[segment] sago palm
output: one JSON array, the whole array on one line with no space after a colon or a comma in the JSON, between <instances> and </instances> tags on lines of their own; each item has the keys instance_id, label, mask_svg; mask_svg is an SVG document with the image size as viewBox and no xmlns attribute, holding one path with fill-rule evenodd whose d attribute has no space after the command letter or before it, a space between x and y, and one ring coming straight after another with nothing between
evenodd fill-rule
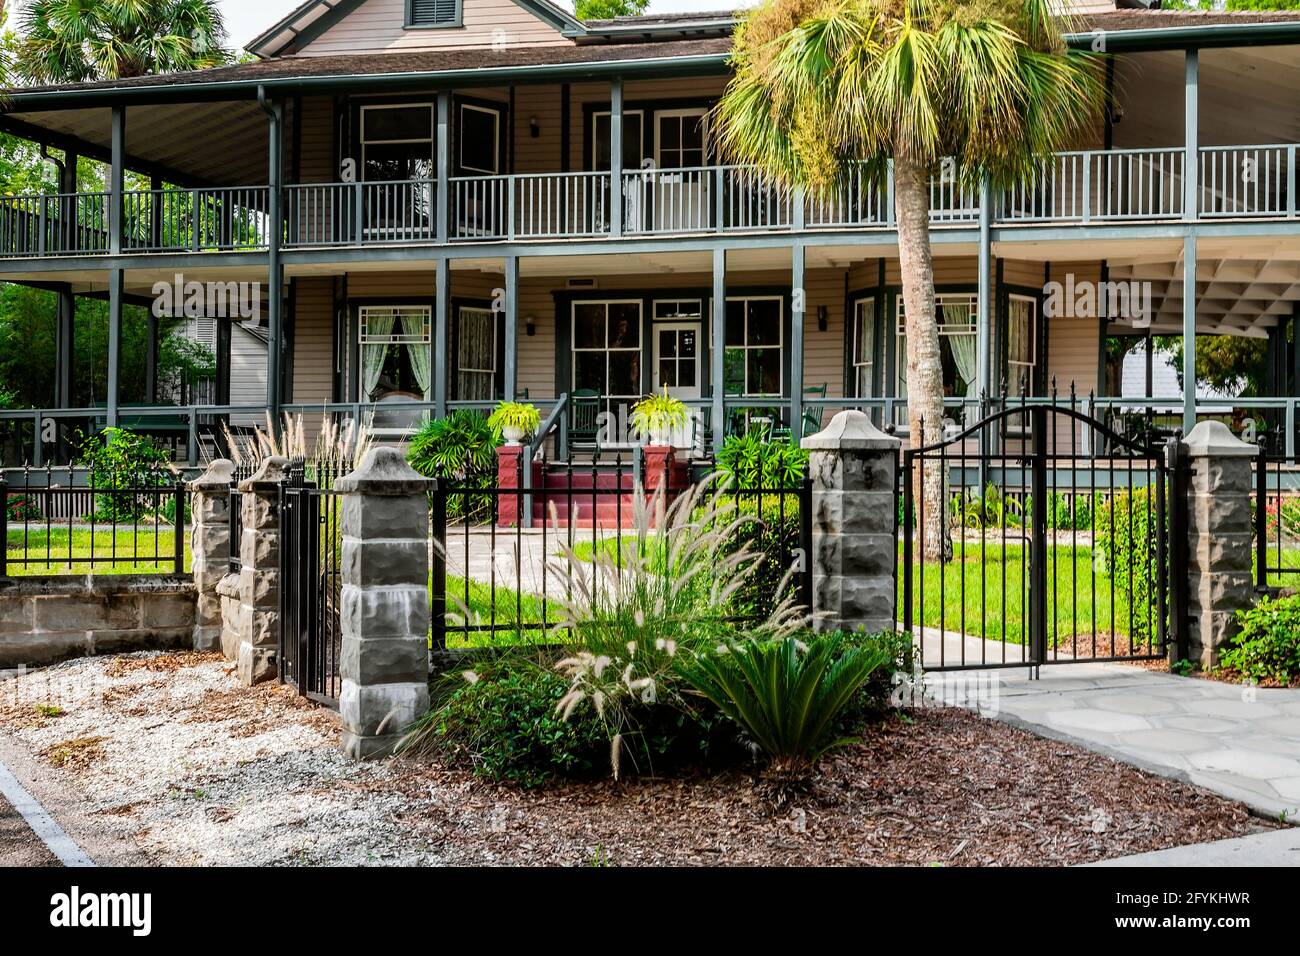
<instances>
[{"instance_id":1,"label":"sago palm","mask_svg":"<svg viewBox=\"0 0 1300 956\"><path fill-rule=\"evenodd\" d=\"M224 46L227 36L217 0L30 0L23 10L16 53L16 70L26 81L39 84L113 79L205 68L228 62L232 56Z\"/></svg>"},{"instance_id":2,"label":"sago palm","mask_svg":"<svg viewBox=\"0 0 1300 956\"><path fill-rule=\"evenodd\" d=\"M734 77L717 108L718 145L729 161L755 165L781 187L805 186L834 193L861 171L883 187L892 160L907 351L908 421L914 446L942 438L943 384L929 231L931 178L948 158L962 184L976 189L985 180L994 190L1033 180L1038 158L1064 147L1092 125L1104 98L1097 56L1066 48L1063 19L1053 16L1048 0L766 0L738 29L733 56ZM950 547L943 526L943 476L933 467L919 492L925 505L924 554L945 557Z\"/></svg>"}]
</instances>

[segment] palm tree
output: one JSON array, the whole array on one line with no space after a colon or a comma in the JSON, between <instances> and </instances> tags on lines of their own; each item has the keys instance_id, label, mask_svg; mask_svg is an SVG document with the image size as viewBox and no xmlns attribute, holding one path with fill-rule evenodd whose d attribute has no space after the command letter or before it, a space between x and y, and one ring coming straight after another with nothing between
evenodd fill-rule
<instances>
[{"instance_id":1,"label":"palm tree","mask_svg":"<svg viewBox=\"0 0 1300 956\"><path fill-rule=\"evenodd\" d=\"M962 184L976 188L985 180L995 190L1033 179L1038 158L1064 147L1091 126L1105 98L1097 56L1066 49L1060 18L1054 18L1046 0L767 0L738 28L733 55L734 76L717 108L718 146L730 161L755 165L782 187L804 186L836 192L856 171L884 185L892 161L905 320L909 426L914 447L942 438L943 388L929 229L931 176L951 156ZM952 550L944 528L943 474L932 467L918 492L924 502L923 554L931 558L946 558Z\"/></svg>"},{"instance_id":2,"label":"palm tree","mask_svg":"<svg viewBox=\"0 0 1300 956\"><path fill-rule=\"evenodd\" d=\"M63 83L122 78L206 68L229 62L232 54L224 46L227 32L216 0L31 0L23 11L16 53L16 72L33 84Z\"/></svg>"}]
</instances>

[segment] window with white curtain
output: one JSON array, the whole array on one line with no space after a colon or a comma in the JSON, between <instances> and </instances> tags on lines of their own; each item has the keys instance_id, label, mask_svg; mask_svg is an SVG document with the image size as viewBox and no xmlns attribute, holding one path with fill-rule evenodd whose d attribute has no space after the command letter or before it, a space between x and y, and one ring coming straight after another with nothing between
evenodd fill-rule
<instances>
[{"instance_id":1,"label":"window with white curtain","mask_svg":"<svg viewBox=\"0 0 1300 956\"><path fill-rule=\"evenodd\" d=\"M941 293L936 295L936 319L939 331L943 388L945 399L962 399L975 403L979 398L977 333L978 297L976 293ZM907 353L905 306L901 293L897 298L897 393L899 397L907 397ZM978 420L980 410L974 405L968 405L963 413L949 408L948 415L958 421L973 423ZM901 423L906 422L906 408L899 408L898 415Z\"/></svg>"},{"instance_id":2,"label":"window with white curtain","mask_svg":"<svg viewBox=\"0 0 1300 956\"><path fill-rule=\"evenodd\" d=\"M488 309L464 306L458 312L457 361L457 399L468 401L493 401L496 397L497 347L497 323L495 313Z\"/></svg>"},{"instance_id":3,"label":"window with white curtain","mask_svg":"<svg viewBox=\"0 0 1300 956\"><path fill-rule=\"evenodd\" d=\"M856 397L873 397L873 388L876 312L876 297L869 297L857 300L855 307L853 354L853 364L856 383Z\"/></svg>"},{"instance_id":4,"label":"window with white curtain","mask_svg":"<svg viewBox=\"0 0 1300 956\"><path fill-rule=\"evenodd\" d=\"M430 351L432 308L427 305L368 305L359 308L359 343L361 351L361 389L363 401L377 402L396 395L427 401L431 395L431 377Z\"/></svg>"},{"instance_id":5,"label":"window with white curtain","mask_svg":"<svg viewBox=\"0 0 1300 956\"><path fill-rule=\"evenodd\" d=\"M1033 373L1035 365L1035 330L1038 303L1034 297L1013 294L1009 296L1007 322L1007 392L1010 397L1033 394Z\"/></svg>"}]
</instances>

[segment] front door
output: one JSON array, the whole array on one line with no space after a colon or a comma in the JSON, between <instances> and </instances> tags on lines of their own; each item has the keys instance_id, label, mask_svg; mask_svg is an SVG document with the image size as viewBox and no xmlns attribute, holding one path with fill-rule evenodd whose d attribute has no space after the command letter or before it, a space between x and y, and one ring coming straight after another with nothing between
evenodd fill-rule
<instances>
[{"instance_id":1,"label":"front door","mask_svg":"<svg viewBox=\"0 0 1300 956\"><path fill-rule=\"evenodd\" d=\"M656 323L653 327L654 380L656 393L663 394L686 401L702 398L703 358L701 346L702 326L700 321L686 322ZM693 426L693 420L699 409L691 408L691 417L673 436L673 445L680 448L690 448L701 435Z\"/></svg>"},{"instance_id":2,"label":"front door","mask_svg":"<svg viewBox=\"0 0 1300 956\"><path fill-rule=\"evenodd\" d=\"M669 396L684 400L698 399L702 397L701 374L701 323L696 322L655 323L654 330L654 349L655 393L662 393L666 390Z\"/></svg>"},{"instance_id":3,"label":"front door","mask_svg":"<svg viewBox=\"0 0 1300 956\"><path fill-rule=\"evenodd\" d=\"M696 108L655 111L656 137L654 208L654 226L659 231L695 231L707 229L711 223L710 174L704 169L706 161L706 108Z\"/></svg>"}]
</instances>

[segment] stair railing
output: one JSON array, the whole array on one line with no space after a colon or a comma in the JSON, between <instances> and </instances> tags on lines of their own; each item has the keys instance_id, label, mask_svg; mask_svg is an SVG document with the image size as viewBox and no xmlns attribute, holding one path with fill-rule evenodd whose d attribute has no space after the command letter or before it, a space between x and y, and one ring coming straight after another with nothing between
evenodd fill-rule
<instances>
[{"instance_id":1,"label":"stair railing","mask_svg":"<svg viewBox=\"0 0 1300 956\"><path fill-rule=\"evenodd\" d=\"M552 433L558 431L557 447L562 457L567 458L568 448L568 415L569 393L563 393L532 439L526 443L521 462L521 486L523 493L523 499L520 519L523 528L531 528L533 523L533 461L538 451Z\"/></svg>"}]
</instances>

